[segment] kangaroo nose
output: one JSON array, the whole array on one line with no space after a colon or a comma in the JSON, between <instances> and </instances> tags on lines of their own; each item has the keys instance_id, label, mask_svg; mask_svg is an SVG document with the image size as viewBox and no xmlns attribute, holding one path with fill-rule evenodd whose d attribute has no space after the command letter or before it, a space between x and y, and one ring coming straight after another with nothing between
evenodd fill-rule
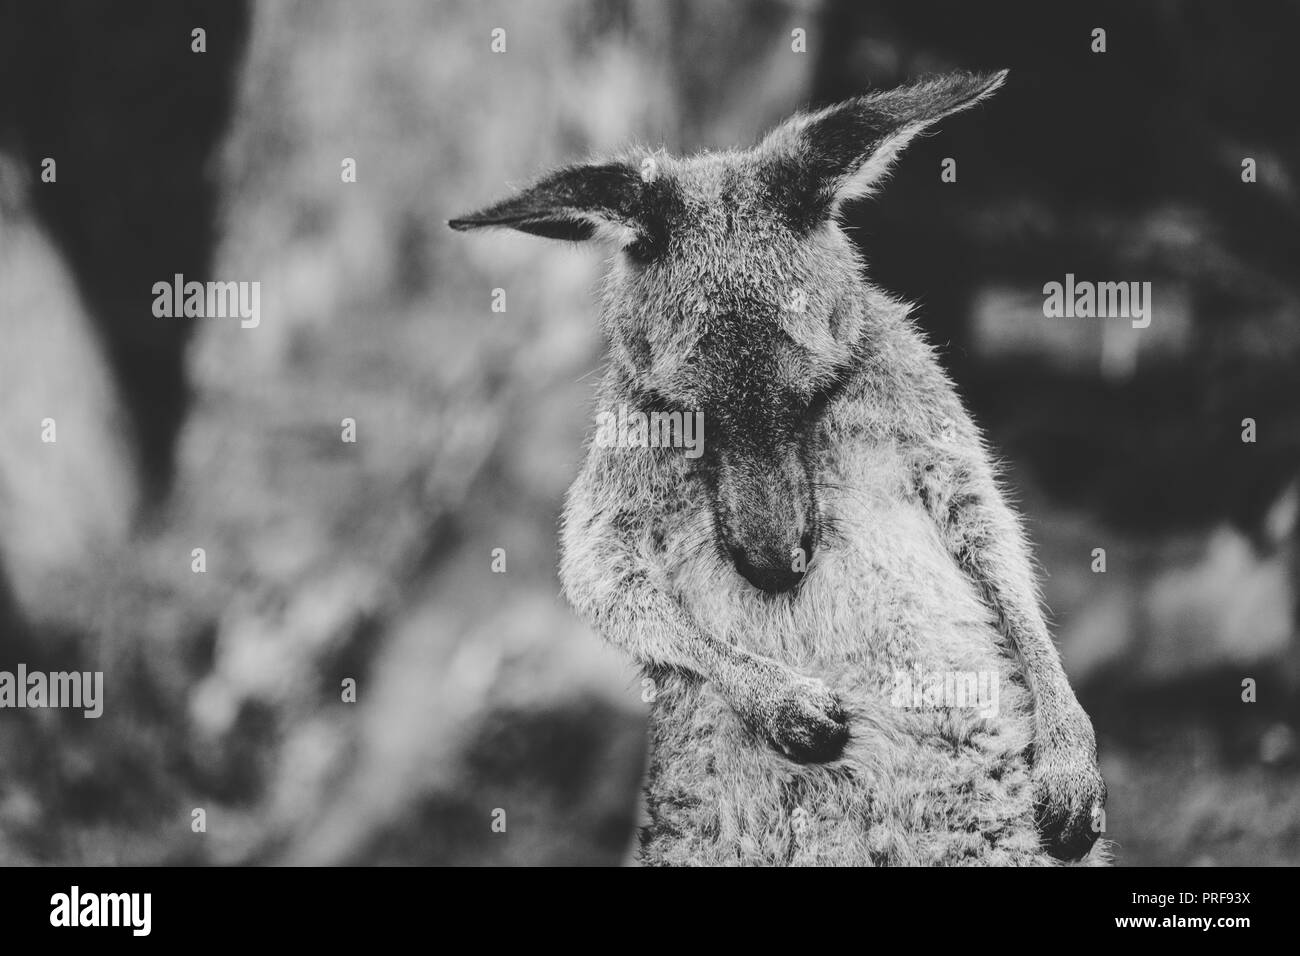
<instances>
[{"instance_id":1,"label":"kangaroo nose","mask_svg":"<svg viewBox=\"0 0 1300 956\"><path fill-rule=\"evenodd\" d=\"M798 548L784 554L778 551L765 549L753 555L742 549L735 549L732 554L733 562L739 574L755 587L770 593L779 593L791 590L802 580L813 550L813 534L806 530L801 536Z\"/></svg>"}]
</instances>

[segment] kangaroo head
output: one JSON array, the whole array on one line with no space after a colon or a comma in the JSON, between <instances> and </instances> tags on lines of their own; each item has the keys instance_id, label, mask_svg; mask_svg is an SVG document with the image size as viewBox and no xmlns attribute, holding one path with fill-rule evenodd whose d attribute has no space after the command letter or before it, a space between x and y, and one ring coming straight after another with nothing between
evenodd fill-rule
<instances>
[{"instance_id":1,"label":"kangaroo head","mask_svg":"<svg viewBox=\"0 0 1300 956\"><path fill-rule=\"evenodd\" d=\"M836 220L844 202L872 194L907 141L933 123L988 96L1002 84L1006 71L995 75L952 74L852 100L786 121L752 149L676 158L660 153L632 152L608 161L570 166L551 173L516 196L450 223L454 229L506 227L554 239L606 239L618 249L605 286L603 316L612 358L630 396L644 408L704 413L707 437L696 469L709 491L718 545L750 583L770 593L791 590L800 580L821 536L812 447L819 413L864 355L861 262Z\"/></svg>"}]
</instances>

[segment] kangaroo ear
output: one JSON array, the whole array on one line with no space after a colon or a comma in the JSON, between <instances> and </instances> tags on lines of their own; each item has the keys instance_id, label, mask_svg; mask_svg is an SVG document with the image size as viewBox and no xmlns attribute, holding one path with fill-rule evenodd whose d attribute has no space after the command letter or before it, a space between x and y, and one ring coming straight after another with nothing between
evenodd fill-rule
<instances>
[{"instance_id":1,"label":"kangaroo ear","mask_svg":"<svg viewBox=\"0 0 1300 956\"><path fill-rule=\"evenodd\" d=\"M764 164L765 179L774 198L794 219L813 223L835 214L844 202L872 194L902 149L919 133L950 114L966 109L994 93L1004 83L1009 71L992 74L951 73L892 90L858 97L810 114L795 117L769 135L758 149L768 156Z\"/></svg>"},{"instance_id":2,"label":"kangaroo ear","mask_svg":"<svg viewBox=\"0 0 1300 956\"><path fill-rule=\"evenodd\" d=\"M552 172L514 196L474 213L449 221L449 227L461 231L489 227L506 227L548 238L578 241L599 237L612 240L621 246L628 246L644 236L645 229L642 212L642 181L636 169L624 162L568 166Z\"/></svg>"}]
</instances>

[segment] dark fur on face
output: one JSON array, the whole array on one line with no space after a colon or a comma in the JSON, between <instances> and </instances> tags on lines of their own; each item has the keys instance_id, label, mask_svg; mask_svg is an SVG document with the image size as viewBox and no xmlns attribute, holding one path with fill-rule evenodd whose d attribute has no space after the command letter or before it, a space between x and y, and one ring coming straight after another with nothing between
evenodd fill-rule
<instances>
[{"instance_id":1,"label":"dark fur on face","mask_svg":"<svg viewBox=\"0 0 1300 956\"><path fill-rule=\"evenodd\" d=\"M820 410L871 351L855 304L862 264L836 222L842 203L871 194L907 141L936 120L973 104L1000 86L1003 76L954 75L857 99L787 121L752 149L681 158L635 150L611 161L560 168L514 197L450 223L456 230L500 225L555 239L609 238L621 249L605 285L605 313L612 357L626 378L629 394L644 407L704 412L706 436L699 472L708 486L719 547L748 581L768 593L796 587L822 536L815 467Z\"/></svg>"}]
</instances>

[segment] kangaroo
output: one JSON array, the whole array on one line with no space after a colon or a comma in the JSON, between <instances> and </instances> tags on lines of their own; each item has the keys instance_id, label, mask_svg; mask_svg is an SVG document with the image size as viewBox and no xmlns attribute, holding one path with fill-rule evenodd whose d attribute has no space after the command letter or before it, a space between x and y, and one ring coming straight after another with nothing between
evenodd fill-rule
<instances>
[{"instance_id":1,"label":"kangaroo","mask_svg":"<svg viewBox=\"0 0 1300 956\"><path fill-rule=\"evenodd\" d=\"M1004 83L1005 71L994 75L948 74L793 117L752 148L680 158L641 151L559 169L506 200L448 223L457 231L497 226L561 240L603 239L617 249L602 292L609 363L599 387L598 409L641 412L671 431L688 416L703 412L703 452L690 456L670 442L589 442L584 466L568 494L562 522L560 576L569 603L604 637L630 654L654 688L640 860L645 863L1051 864L1090 853L1106 801L1091 722L1072 692L1042 613L1029 547L982 437L905 305L872 285L838 218L846 203L872 195L907 142L937 121L986 99ZM943 691L976 675L993 679L996 707L977 708Z\"/></svg>"}]
</instances>

